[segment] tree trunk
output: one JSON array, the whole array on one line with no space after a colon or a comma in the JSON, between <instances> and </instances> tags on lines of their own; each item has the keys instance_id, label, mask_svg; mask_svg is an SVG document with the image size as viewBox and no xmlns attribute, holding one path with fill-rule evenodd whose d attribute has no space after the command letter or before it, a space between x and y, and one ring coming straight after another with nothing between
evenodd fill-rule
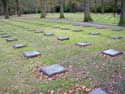
<instances>
[{"instance_id":1,"label":"tree trunk","mask_svg":"<svg viewBox=\"0 0 125 94\"><path fill-rule=\"evenodd\" d=\"M65 18L64 13L64 0L60 0L60 18Z\"/></svg>"},{"instance_id":2,"label":"tree trunk","mask_svg":"<svg viewBox=\"0 0 125 94\"><path fill-rule=\"evenodd\" d=\"M40 0L41 11L41 15L40 18L46 18L46 10L47 4L47 0Z\"/></svg>"},{"instance_id":3,"label":"tree trunk","mask_svg":"<svg viewBox=\"0 0 125 94\"><path fill-rule=\"evenodd\" d=\"M9 10L7 2L4 6L4 11L5 19L8 19L9 17L9 13L8 8Z\"/></svg>"},{"instance_id":4,"label":"tree trunk","mask_svg":"<svg viewBox=\"0 0 125 94\"><path fill-rule=\"evenodd\" d=\"M121 11L119 24L121 26L125 26L125 0L121 0Z\"/></svg>"},{"instance_id":5,"label":"tree trunk","mask_svg":"<svg viewBox=\"0 0 125 94\"><path fill-rule=\"evenodd\" d=\"M115 0L114 3L114 7L113 5L114 9L114 17L116 17L117 11L117 6L118 0Z\"/></svg>"},{"instance_id":6,"label":"tree trunk","mask_svg":"<svg viewBox=\"0 0 125 94\"><path fill-rule=\"evenodd\" d=\"M16 14L19 16L21 16L20 5L20 4L19 0L16 0Z\"/></svg>"},{"instance_id":7,"label":"tree trunk","mask_svg":"<svg viewBox=\"0 0 125 94\"><path fill-rule=\"evenodd\" d=\"M104 0L101 0L101 13L104 13Z\"/></svg>"},{"instance_id":8,"label":"tree trunk","mask_svg":"<svg viewBox=\"0 0 125 94\"><path fill-rule=\"evenodd\" d=\"M84 0L84 22L89 22L93 21L90 14L90 0Z\"/></svg>"},{"instance_id":9,"label":"tree trunk","mask_svg":"<svg viewBox=\"0 0 125 94\"><path fill-rule=\"evenodd\" d=\"M97 1L95 0L94 5L95 3L94 11L96 14L97 10Z\"/></svg>"},{"instance_id":10,"label":"tree trunk","mask_svg":"<svg viewBox=\"0 0 125 94\"><path fill-rule=\"evenodd\" d=\"M8 1L6 0L1 0L1 1L3 5L3 7L5 19L8 19L9 17L9 13L8 8L9 10L8 5Z\"/></svg>"}]
</instances>

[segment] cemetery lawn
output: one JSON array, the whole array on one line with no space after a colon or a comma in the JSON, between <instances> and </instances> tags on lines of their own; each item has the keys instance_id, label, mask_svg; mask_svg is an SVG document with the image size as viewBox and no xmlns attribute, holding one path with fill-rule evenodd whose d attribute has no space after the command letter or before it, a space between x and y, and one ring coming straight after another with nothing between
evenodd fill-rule
<instances>
[{"instance_id":1,"label":"cemetery lawn","mask_svg":"<svg viewBox=\"0 0 125 94\"><path fill-rule=\"evenodd\" d=\"M121 31L114 31L110 28L102 29L96 29L96 27L91 27L75 26L68 24L49 22L45 22L37 18L35 21L35 18L39 15L31 15L30 17L12 18L8 20L0 19L0 31L4 31L0 33L0 94L50 94L54 89L54 94L64 94L65 91L69 90L73 86L77 84L88 87L88 88L92 88L94 84L107 84L112 81L112 75L116 75L120 72L125 71L124 64L125 66L124 62L123 65L123 70L121 70L120 63L125 61L123 56L118 57L112 60L108 58L107 59L102 56L99 56L101 51L106 50L112 48L121 51L125 51L125 30ZM55 64L60 64L69 69L65 75L65 79L49 80L43 78L38 80L34 71L35 64L39 64L43 66ZM31 51L33 50L37 50L41 52L41 57L30 58L28 59L23 57L23 52L27 51ZM3 32L12 37L18 39L18 41L6 42L5 39L1 38ZM87 42L93 45L86 47L79 47L74 44L80 42ZM28 45L26 47L19 49L14 49L12 46L19 43ZM54 36L44 36L43 33L35 33L35 31L40 31L38 30L42 30L47 33L51 32L55 34ZM61 41L56 39L60 36L69 36L71 40ZM118 40L114 40L110 38L112 36L120 36L124 38ZM100 32L100 35L89 35L88 32ZM69 28L69 30L62 30L58 28L53 27ZM75 32L72 30L79 30L79 29L84 31L80 32ZM101 19L97 20L101 22ZM108 23L110 22L105 22Z\"/></svg>"}]
</instances>

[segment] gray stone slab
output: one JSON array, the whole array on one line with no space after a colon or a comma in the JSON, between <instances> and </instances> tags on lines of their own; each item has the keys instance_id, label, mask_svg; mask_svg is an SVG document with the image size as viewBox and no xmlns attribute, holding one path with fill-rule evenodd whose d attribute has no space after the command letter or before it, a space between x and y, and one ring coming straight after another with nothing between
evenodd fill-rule
<instances>
[{"instance_id":1,"label":"gray stone slab","mask_svg":"<svg viewBox=\"0 0 125 94\"><path fill-rule=\"evenodd\" d=\"M61 28L57 26L53 26L53 28L59 29Z\"/></svg>"},{"instance_id":2,"label":"gray stone slab","mask_svg":"<svg viewBox=\"0 0 125 94\"><path fill-rule=\"evenodd\" d=\"M117 40L123 38L120 36L112 36L111 39Z\"/></svg>"},{"instance_id":3,"label":"gray stone slab","mask_svg":"<svg viewBox=\"0 0 125 94\"><path fill-rule=\"evenodd\" d=\"M107 27L101 26L96 26L97 29L105 29Z\"/></svg>"},{"instance_id":4,"label":"gray stone slab","mask_svg":"<svg viewBox=\"0 0 125 94\"><path fill-rule=\"evenodd\" d=\"M45 33L44 36L54 36L54 33L50 32L49 33Z\"/></svg>"},{"instance_id":5,"label":"gray stone slab","mask_svg":"<svg viewBox=\"0 0 125 94\"><path fill-rule=\"evenodd\" d=\"M124 29L120 27L115 27L111 29L114 31L122 31Z\"/></svg>"},{"instance_id":6,"label":"gray stone slab","mask_svg":"<svg viewBox=\"0 0 125 94\"><path fill-rule=\"evenodd\" d=\"M38 51L37 51L33 50L35 51L31 51L25 52L23 53L24 57L28 58L40 56L42 54Z\"/></svg>"},{"instance_id":7,"label":"gray stone slab","mask_svg":"<svg viewBox=\"0 0 125 94\"><path fill-rule=\"evenodd\" d=\"M93 27L91 25L85 24L82 26L87 27Z\"/></svg>"},{"instance_id":8,"label":"gray stone slab","mask_svg":"<svg viewBox=\"0 0 125 94\"><path fill-rule=\"evenodd\" d=\"M33 29L32 29L28 29L28 31L37 31Z\"/></svg>"},{"instance_id":9,"label":"gray stone slab","mask_svg":"<svg viewBox=\"0 0 125 94\"><path fill-rule=\"evenodd\" d=\"M76 23L74 24L72 25L74 26L81 26L81 25Z\"/></svg>"},{"instance_id":10,"label":"gray stone slab","mask_svg":"<svg viewBox=\"0 0 125 94\"><path fill-rule=\"evenodd\" d=\"M0 33L0 35L7 35L7 33Z\"/></svg>"},{"instance_id":11,"label":"gray stone slab","mask_svg":"<svg viewBox=\"0 0 125 94\"><path fill-rule=\"evenodd\" d=\"M98 32L91 32L88 34L95 35L100 35L100 33Z\"/></svg>"},{"instance_id":12,"label":"gray stone slab","mask_svg":"<svg viewBox=\"0 0 125 94\"><path fill-rule=\"evenodd\" d=\"M122 52L112 49L109 49L102 52L102 53L106 55L108 55L114 57L122 54Z\"/></svg>"},{"instance_id":13,"label":"gray stone slab","mask_svg":"<svg viewBox=\"0 0 125 94\"><path fill-rule=\"evenodd\" d=\"M68 28L59 28L62 30L71 30Z\"/></svg>"},{"instance_id":14,"label":"gray stone slab","mask_svg":"<svg viewBox=\"0 0 125 94\"><path fill-rule=\"evenodd\" d=\"M64 73L66 70L67 69L62 66L58 64L55 64L50 66L45 67L41 67L40 70L40 72L42 72L47 75L50 76L56 75L57 74Z\"/></svg>"},{"instance_id":15,"label":"gray stone slab","mask_svg":"<svg viewBox=\"0 0 125 94\"><path fill-rule=\"evenodd\" d=\"M4 39L8 42L17 41L17 39L15 38L6 38Z\"/></svg>"},{"instance_id":16,"label":"gray stone slab","mask_svg":"<svg viewBox=\"0 0 125 94\"><path fill-rule=\"evenodd\" d=\"M42 31L35 31L35 33L44 33L44 31L40 30Z\"/></svg>"},{"instance_id":17,"label":"gray stone slab","mask_svg":"<svg viewBox=\"0 0 125 94\"><path fill-rule=\"evenodd\" d=\"M27 46L24 44L16 44L12 46L14 47L13 48L17 49L18 48L22 48Z\"/></svg>"},{"instance_id":18,"label":"gray stone slab","mask_svg":"<svg viewBox=\"0 0 125 94\"><path fill-rule=\"evenodd\" d=\"M97 89L91 91L89 94L109 94L107 93L103 90L101 88L97 88Z\"/></svg>"},{"instance_id":19,"label":"gray stone slab","mask_svg":"<svg viewBox=\"0 0 125 94\"><path fill-rule=\"evenodd\" d=\"M84 30L72 30L75 32L82 32Z\"/></svg>"},{"instance_id":20,"label":"gray stone slab","mask_svg":"<svg viewBox=\"0 0 125 94\"><path fill-rule=\"evenodd\" d=\"M12 36L9 35L2 35L1 38L8 38Z\"/></svg>"},{"instance_id":21,"label":"gray stone slab","mask_svg":"<svg viewBox=\"0 0 125 94\"><path fill-rule=\"evenodd\" d=\"M57 39L61 41L67 40L71 39L67 36L61 36L57 38Z\"/></svg>"},{"instance_id":22,"label":"gray stone slab","mask_svg":"<svg viewBox=\"0 0 125 94\"><path fill-rule=\"evenodd\" d=\"M75 44L81 47L91 46L90 45L92 44L85 42L80 42Z\"/></svg>"}]
</instances>

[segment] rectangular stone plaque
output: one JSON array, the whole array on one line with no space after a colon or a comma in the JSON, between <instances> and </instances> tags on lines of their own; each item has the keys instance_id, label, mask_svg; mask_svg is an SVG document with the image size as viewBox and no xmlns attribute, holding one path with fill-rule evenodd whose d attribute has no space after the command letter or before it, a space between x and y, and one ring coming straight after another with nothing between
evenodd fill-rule
<instances>
[{"instance_id":1,"label":"rectangular stone plaque","mask_svg":"<svg viewBox=\"0 0 125 94\"><path fill-rule=\"evenodd\" d=\"M122 52L112 49L108 49L110 50L106 50L101 53L114 57L115 56L117 56L122 54Z\"/></svg>"},{"instance_id":2,"label":"rectangular stone plaque","mask_svg":"<svg viewBox=\"0 0 125 94\"><path fill-rule=\"evenodd\" d=\"M57 38L57 39L62 41L71 39L67 36L61 36Z\"/></svg>"},{"instance_id":3,"label":"rectangular stone plaque","mask_svg":"<svg viewBox=\"0 0 125 94\"><path fill-rule=\"evenodd\" d=\"M25 52L23 53L24 57L28 58L40 56L42 54L38 51L27 51L29 52Z\"/></svg>"},{"instance_id":4,"label":"rectangular stone plaque","mask_svg":"<svg viewBox=\"0 0 125 94\"><path fill-rule=\"evenodd\" d=\"M91 91L89 94L109 94L107 93L103 90L101 88L97 88L97 89Z\"/></svg>"},{"instance_id":5,"label":"rectangular stone plaque","mask_svg":"<svg viewBox=\"0 0 125 94\"><path fill-rule=\"evenodd\" d=\"M15 48L22 48L27 46L24 44L16 44L12 47Z\"/></svg>"},{"instance_id":6,"label":"rectangular stone plaque","mask_svg":"<svg viewBox=\"0 0 125 94\"><path fill-rule=\"evenodd\" d=\"M17 39L15 38L6 38L4 39L8 42L14 41L17 41Z\"/></svg>"},{"instance_id":7,"label":"rectangular stone plaque","mask_svg":"<svg viewBox=\"0 0 125 94\"><path fill-rule=\"evenodd\" d=\"M111 38L115 40L123 38L120 36L112 36Z\"/></svg>"},{"instance_id":8,"label":"rectangular stone plaque","mask_svg":"<svg viewBox=\"0 0 125 94\"><path fill-rule=\"evenodd\" d=\"M95 35L100 35L100 33L98 32L91 32L88 34Z\"/></svg>"},{"instance_id":9,"label":"rectangular stone plaque","mask_svg":"<svg viewBox=\"0 0 125 94\"><path fill-rule=\"evenodd\" d=\"M54 36L54 33L50 32L49 33L45 33L44 36Z\"/></svg>"},{"instance_id":10,"label":"rectangular stone plaque","mask_svg":"<svg viewBox=\"0 0 125 94\"><path fill-rule=\"evenodd\" d=\"M40 70L40 72L42 72L49 76L53 76L53 75L62 73L66 71L66 70L67 69L62 66L58 64L56 64L49 66L45 67L41 67Z\"/></svg>"},{"instance_id":11,"label":"rectangular stone plaque","mask_svg":"<svg viewBox=\"0 0 125 94\"><path fill-rule=\"evenodd\" d=\"M90 46L92 44L85 42L79 42L81 43L77 43L75 44L81 47Z\"/></svg>"}]
</instances>

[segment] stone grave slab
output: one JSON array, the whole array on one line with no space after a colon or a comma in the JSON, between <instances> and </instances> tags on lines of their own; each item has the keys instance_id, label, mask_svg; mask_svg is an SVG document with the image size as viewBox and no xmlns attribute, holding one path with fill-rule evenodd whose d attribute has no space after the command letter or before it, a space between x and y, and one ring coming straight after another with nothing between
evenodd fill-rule
<instances>
[{"instance_id":1,"label":"stone grave slab","mask_svg":"<svg viewBox=\"0 0 125 94\"><path fill-rule=\"evenodd\" d=\"M103 90L101 88L97 88L97 89L91 91L89 94L109 94L107 93Z\"/></svg>"},{"instance_id":2,"label":"stone grave slab","mask_svg":"<svg viewBox=\"0 0 125 94\"><path fill-rule=\"evenodd\" d=\"M50 32L49 33L45 33L44 36L54 36L54 33Z\"/></svg>"},{"instance_id":3,"label":"stone grave slab","mask_svg":"<svg viewBox=\"0 0 125 94\"><path fill-rule=\"evenodd\" d=\"M82 26L80 24L76 23L74 23L73 26Z\"/></svg>"},{"instance_id":4,"label":"stone grave slab","mask_svg":"<svg viewBox=\"0 0 125 94\"><path fill-rule=\"evenodd\" d=\"M1 38L8 38L12 36L9 35L5 35L1 36Z\"/></svg>"},{"instance_id":5,"label":"stone grave slab","mask_svg":"<svg viewBox=\"0 0 125 94\"><path fill-rule=\"evenodd\" d=\"M13 48L17 49L18 48L22 48L27 46L24 44L16 44L12 46L14 47Z\"/></svg>"},{"instance_id":6,"label":"stone grave slab","mask_svg":"<svg viewBox=\"0 0 125 94\"><path fill-rule=\"evenodd\" d=\"M82 26L87 27L93 27L91 25L85 24Z\"/></svg>"},{"instance_id":7,"label":"stone grave slab","mask_svg":"<svg viewBox=\"0 0 125 94\"><path fill-rule=\"evenodd\" d=\"M28 29L28 31L37 31L33 29L32 29Z\"/></svg>"},{"instance_id":8,"label":"stone grave slab","mask_svg":"<svg viewBox=\"0 0 125 94\"><path fill-rule=\"evenodd\" d=\"M103 51L102 54L108 55L114 57L122 54L122 52L112 49L110 49Z\"/></svg>"},{"instance_id":9,"label":"stone grave slab","mask_svg":"<svg viewBox=\"0 0 125 94\"><path fill-rule=\"evenodd\" d=\"M33 50L35 51L31 51L25 52L23 53L24 57L28 58L40 56L42 54L38 51L37 51Z\"/></svg>"},{"instance_id":10,"label":"stone grave slab","mask_svg":"<svg viewBox=\"0 0 125 94\"><path fill-rule=\"evenodd\" d=\"M0 35L7 35L7 33L1 33Z\"/></svg>"},{"instance_id":11,"label":"stone grave slab","mask_svg":"<svg viewBox=\"0 0 125 94\"><path fill-rule=\"evenodd\" d=\"M67 40L71 39L67 36L61 36L57 38L57 39L61 41Z\"/></svg>"},{"instance_id":12,"label":"stone grave slab","mask_svg":"<svg viewBox=\"0 0 125 94\"><path fill-rule=\"evenodd\" d=\"M64 73L67 69L62 66L58 64L56 64L49 66L45 67L41 67L40 70L40 72L42 72L48 76L52 76L57 74Z\"/></svg>"},{"instance_id":13,"label":"stone grave slab","mask_svg":"<svg viewBox=\"0 0 125 94\"><path fill-rule=\"evenodd\" d=\"M121 39L123 37L119 36L112 36L111 38L115 40Z\"/></svg>"},{"instance_id":14,"label":"stone grave slab","mask_svg":"<svg viewBox=\"0 0 125 94\"><path fill-rule=\"evenodd\" d=\"M85 42L80 42L75 44L78 46L83 47L90 46L92 44Z\"/></svg>"},{"instance_id":15,"label":"stone grave slab","mask_svg":"<svg viewBox=\"0 0 125 94\"><path fill-rule=\"evenodd\" d=\"M15 38L6 38L4 39L8 42L17 41L17 39Z\"/></svg>"},{"instance_id":16,"label":"stone grave slab","mask_svg":"<svg viewBox=\"0 0 125 94\"><path fill-rule=\"evenodd\" d=\"M95 35L100 35L100 33L98 32L91 32L88 34Z\"/></svg>"},{"instance_id":17,"label":"stone grave slab","mask_svg":"<svg viewBox=\"0 0 125 94\"><path fill-rule=\"evenodd\" d=\"M52 27L58 29L61 27L55 26Z\"/></svg>"},{"instance_id":18,"label":"stone grave slab","mask_svg":"<svg viewBox=\"0 0 125 94\"><path fill-rule=\"evenodd\" d=\"M105 29L107 27L101 26L96 26L97 29Z\"/></svg>"},{"instance_id":19,"label":"stone grave slab","mask_svg":"<svg viewBox=\"0 0 125 94\"><path fill-rule=\"evenodd\" d=\"M82 32L84 30L72 30L75 32Z\"/></svg>"},{"instance_id":20,"label":"stone grave slab","mask_svg":"<svg viewBox=\"0 0 125 94\"><path fill-rule=\"evenodd\" d=\"M120 27L115 27L111 29L114 31L122 31L124 29Z\"/></svg>"},{"instance_id":21,"label":"stone grave slab","mask_svg":"<svg viewBox=\"0 0 125 94\"><path fill-rule=\"evenodd\" d=\"M68 28L59 28L62 30L71 30Z\"/></svg>"},{"instance_id":22,"label":"stone grave slab","mask_svg":"<svg viewBox=\"0 0 125 94\"><path fill-rule=\"evenodd\" d=\"M35 33L44 33L44 31L35 31Z\"/></svg>"}]
</instances>

